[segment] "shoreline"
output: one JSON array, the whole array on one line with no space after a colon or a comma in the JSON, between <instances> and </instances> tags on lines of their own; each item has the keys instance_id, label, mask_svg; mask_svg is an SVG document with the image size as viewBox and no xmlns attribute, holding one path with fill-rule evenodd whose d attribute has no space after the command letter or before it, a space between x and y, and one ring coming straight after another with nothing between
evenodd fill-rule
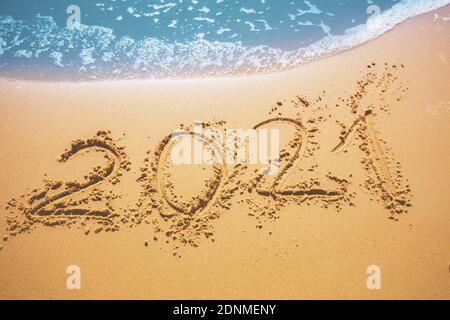
<instances>
[{"instance_id":1,"label":"shoreline","mask_svg":"<svg viewBox=\"0 0 450 320\"><path fill-rule=\"evenodd\" d=\"M0 75L0 80L9 81L29 82L38 83L72 83L76 84L89 83L134 82L132 81L141 82L170 81L185 81L220 80L240 78L251 78L293 71L304 66L348 52L359 48L378 39L386 36L386 35L412 20L420 18L422 16L434 15L440 12L446 12L450 7L450 3L437 9L408 18L398 23L382 33L353 46L339 49L333 52L326 53L318 56L318 57L308 61L301 62L292 67L286 66L277 70L256 72L248 74L242 73L239 72L233 75L211 76L181 77L180 78L172 77L150 78L144 76L141 78L131 78L119 79L115 78L105 79L85 79L71 80L67 79L54 81L46 79L26 79L12 76L6 77ZM50 78L55 78L55 75L52 71L52 74L47 76ZM314 45L328 38L325 37L312 45ZM343 37L344 35L333 36L331 37ZM364 26L363 24L355 27L356 28ZM308 48L306 48L297 50L303 50Z\"/></svg>"}]
</instances>

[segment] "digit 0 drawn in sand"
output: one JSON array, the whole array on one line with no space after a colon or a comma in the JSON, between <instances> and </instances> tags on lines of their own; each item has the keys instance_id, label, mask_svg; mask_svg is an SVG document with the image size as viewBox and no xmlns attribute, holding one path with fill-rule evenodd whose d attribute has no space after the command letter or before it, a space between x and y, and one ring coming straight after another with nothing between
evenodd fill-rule
<instances>
[{"instance_id":1,"label":"digit 0 drawn in sand","mask_svg":"<svg viewBox=\"0 0 450 320\"><path fill-rule=\"evenodd\" d=\"M113 206L112 201L120 197L112 191L108 192L99 188L107 183L113 186L120 182L123 170L129 170L130 163L125 153L124 148L117 145L110 136L110 132L104 131L99 131L94 138L73 141L70 148L63 153L58 161L65 164L74 157L85 153L94 152L102 154L107 163L103 166L99 165L93 168L91 172L85 175L85 180L81 182L76 181L66 182L45 180L43 188L34 190L30 193L24 195L18 200L14 199L9 202L7 208L10 215L7 219L7 230L12 236L30 230L37 224L48 226L64 225L69 226L77 223L84 228L86 234L90 232L92 223L96 233L103 231L115 231L119 229L119 225L113 221L118 217Z\"/></svg>"},{"instance_id":2,"label":"digit 0 drawn in sand","mask_svg":"<svg viewBox=\"0 0 450 320\"><path fill-rule=\"evenodd\" d=\"M212 164L213 177L205 182L205 187L201 194L187 201L182 202L179 196L174 193L174 186L170 181L171 175L167 171L169 167L169 162L168 157L173 144L177 143L177 138L172 137L169 139L165 138L157 149L161 151L155 160L156 172L156 183L158 194L162 195L163 200L175 211L170 213L165 205L159 208L161 216L172 217L179 214L186 215L194 215L198 216L204 213L206 214L210 206L214 204L218 191L223 183L223 177L226 172L226 165ZM187 132L179 134L178 138L183 138L184 135L207 142L207 144L216 147L212 151L218 154L221 152L215 144L210 140L193 132Z\"/></svg>"},{"instance_id":3,"label":"digit 0 drawn in sand","mask_svg":"<svg viewBox=\"0 0 450 320\"><path fill-rule=\"evenodd\" d=\"M213 157L223 158L223 153L219 146L209 138L193 132L188 128L181 134L175 137L171 134L162 139L153 153L147 152L153 159L148 158L144 159L144 167L140 169L142 173L137 181L141 183L144 190L137 205L140 211L145 213L141 217L148 223L147 216L156 211L162 219L155 219L151 221L155 227L156 234L163 232L169 239L193 246L197 246L199 239L212 237L212 221L219 218L221 213L230 197L224 191L224 187L230 184L226 181L227 173L227 167L223 162L210 164L211 176L203 181L201 193L183 201L183 196L174 192L174 185L172 174L168 172L173 165L168 158L174 144L177 143L177 139L189 137L204 142L208 145ZM205 128L215 126L220 127L225 122L203 123ZM200 168L205 165L195 165ZM190 184L186 180L184 183Z\"/></svg>"}]
</instances>

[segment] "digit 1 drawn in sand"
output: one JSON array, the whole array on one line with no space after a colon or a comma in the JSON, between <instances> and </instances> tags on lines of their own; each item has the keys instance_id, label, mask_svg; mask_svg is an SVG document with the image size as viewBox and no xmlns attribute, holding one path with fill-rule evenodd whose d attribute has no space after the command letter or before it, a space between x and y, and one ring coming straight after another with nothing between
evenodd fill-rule
<instances>
[{"instance_id":1,"label":"digit 1 drawn in sand","mask_svg":"<svg viewBox=\"0 0 450 320\"><path fill-rule=\"evenodd\" d=\"M365 188L379 196L391 214L399 214L407 211L402 207L410 207L410 202L407 195L410 191L409 186L403 186L401 179L399 164L397 161L396 178L391 174L392 169L389 166L386 154L388 147L382 148L382 142L378 136L373 124L374 115L372 110L367 110L364 115L358 117L346 133L340 137L341 142L331 151L335 154L338 154L345 150L354 139L355 134L358 134L357 139L361 140L359 147L365 154L362 163L367 175L370 176L370 171L372 171L380 183L374 183L370 180L366 181Z\"/></svg>"},{"instance_id":2,"label":"digit 1 drawn in sand","mask_svg":"<svg viewBox=\"0 0 450 320\"><path fill-rule=\"evenodd\" d=\"M111 201L119 197L112 192L108 193L96 187L107 182L115 186L120 180L121 170L129 170L130 163L122 147L117 146L110 136L110 132L99 131L94 138L73 141L70 148L63 153L58 161L61 163L65 163L82 152L98 152L103 154L107 162L104 166L97 166L85 176L85 181L79 182L45 181L44 189L36 189L23 197L24 201L11 200L7 207L14 215L8 219L8 229L12 235L30 230L35 223L40 223L47 226L62 225L69 225L75 223L81 219L81 224L85 229L85 234L89 233L90 229L87 225L87 221L97 220L99 224L106 227L97 227L94 232L99 232L103 229L113 231L118 230L119 226L114 224L113 218L118 216L111 205ZM96 209L90 206L106 198L106 209ZM75 201L76 196L81 198Z\"/></svg>"},{"instance_id":3,"label":"digit 1 drawn in sand","mask_svg":"<svg viewBox=\"0 0 450 320\"><path fill-rule=\"evenodd\" d=\"M391 177L390 169L387 165L385 155L381 149L380 142L377 136L372 122L373 116L373 112L366 113L365 122L369 139L373 148L374 153L376 162L379 164L381 173L384 179L383 180L387 192L392 195L396 195L396 188L393 182L392 175Z\"/></svg>"},{"instance_id":4,"label":"digit 1 drawn in sand","mask_svg":"<svg viewBox=\"0 0 450 320\"><path fill-rule=\"evenodd\" d=\"M380 146L379 140L372 123L373 113L369 110L364 115L357 118L341 141L332 151L333 153L338 154L346 149L356 131L360 130L364 131L365 135L360 135L360 137L365 139L372 147L372 151L370 154L375 161L373 162L374 168L378 173L376 173L387 192L392 195L396 195L396 189L394 185L390 170L386 162L385 156ZM376 163L381 168L376 169Z\"/></svg>"}]
</instances>

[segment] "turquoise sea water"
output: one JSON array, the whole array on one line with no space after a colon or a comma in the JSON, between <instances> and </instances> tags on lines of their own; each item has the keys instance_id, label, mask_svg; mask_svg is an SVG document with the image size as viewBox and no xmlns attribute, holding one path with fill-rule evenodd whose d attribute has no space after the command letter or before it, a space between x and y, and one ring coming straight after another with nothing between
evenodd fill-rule
<instances>
[{"instance_id":1,"label":"turquoise sea water","mask_svg":"<svg viewBox=\"0 0 450 320\"><path fill-rule=\"evenodd\" d=\"M0 0L0 76L7 77L35 79L63 79L68 80L148 78L185 78L211 76L224 76L279 71L358 45L380 35L406 19L449 4L450 0L307 0L303 1L267 0L159 0L155 1L123 0L29 0L25 1Z\"/></svg>"}]
</instances>

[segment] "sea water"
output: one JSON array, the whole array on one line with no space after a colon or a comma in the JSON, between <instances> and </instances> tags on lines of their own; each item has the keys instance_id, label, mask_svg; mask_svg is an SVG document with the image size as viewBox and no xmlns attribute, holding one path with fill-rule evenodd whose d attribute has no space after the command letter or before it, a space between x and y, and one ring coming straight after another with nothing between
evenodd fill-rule
<instances>
[{"instance_id":1,"label":"sea water","mask_svg":"<svg viewBox=\"0 0 450 320\"><path fill-rule=\"evenodd\" d=\"M272 72L282 70L351 48L374 38L393 28L402 21L449 4L450 0L228 0L31 0L25 1L0 0L0 76L13 78L83 80L104 79L154 78L181 78L229 76Z\"/></svg>"}]
</instances>

